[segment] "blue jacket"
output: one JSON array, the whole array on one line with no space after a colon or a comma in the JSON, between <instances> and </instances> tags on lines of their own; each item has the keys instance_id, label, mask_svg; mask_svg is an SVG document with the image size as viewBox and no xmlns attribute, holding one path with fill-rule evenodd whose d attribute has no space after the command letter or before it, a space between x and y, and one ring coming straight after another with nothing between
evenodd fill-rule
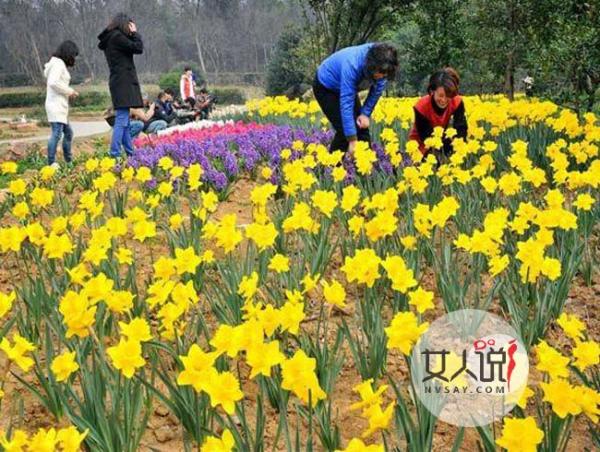
<instances>
[{"instance_id":1,"label":"blue jacket","mask_svg":"<svg viewBox=\"0 0 600 452\"><path fill-rule=\"evenodd\" d=\"M327 57L321 64L317 71L317 77L320 83L327 88L340 93L340 108L344 133L347 138L354 138L357 132L354 114L355 98L361 82L367 79L366 68L366 56L373 43L368 43L362 45L344 48ZM371 85L367 99L361 109L361 114L370 116L378 100L385 88L387 80L383 78Z\"/></svg>"}]
</instances>

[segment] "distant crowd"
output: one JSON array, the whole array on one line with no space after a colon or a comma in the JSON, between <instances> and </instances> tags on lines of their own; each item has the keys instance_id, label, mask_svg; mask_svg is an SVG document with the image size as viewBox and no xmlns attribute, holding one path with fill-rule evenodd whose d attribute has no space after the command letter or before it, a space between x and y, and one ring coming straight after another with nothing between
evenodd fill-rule
<instances>
[{"instance_id":1,"label":"distant crowd","mask_svg":"<svg viewBox=\"0 0 600 452\"><path fill-rule=\"evenodd\" d=\"M146 93L142 95L143 107L129 109L130 122L129 135L133 139L142 133L153 134L170 127L208 118L216 103L216 98L210 94L204 86L197 90L196 81L196 76L193 72L191 67L185 67L181 76L179 98L172 89L168 88L160 92L156 100L152 103ZM113 127L115 120L115 113L113 107L107 109L104 116L107 122Z\"/></svg>"},{"instance_id":2,"label":"distant crowd","mask_svg":"<svg viewBox=\"0 0 600 452\"><path fill-rule=\"evenodd\" d=\"M128 14L120 13L113 17L107 26L98 36L98 49L104 53L110 73L109 83L112 105L105 113L105 119L113 129L111 144L109 154L115 158L120 158L123 149L128 157L134 154L133 138L144 132L150 134L158 132L168 127L202 119L207 119L216 102L215 97L210 95L205 87L197 89L195 75L190 67L185 67L181 76L179 99L173 90L168 89L161 91L154 102L150 103L148 96L142 95L134 61L134 55L142 54L144 50L143 40L134 21ZM74 66L79 55L79 48L73 41L67 40L60 44L44 68L44 75L47 81L47 92L45 104L48 121L51 126L51 134L48 144L48 165L57 166L56 155L58 144L61 140L65 163L69 164L72 160L72 147L73 132L69 122L69 101L80 94L70 86L71 75L68 69Z\"/></svg>"}]
</instances>

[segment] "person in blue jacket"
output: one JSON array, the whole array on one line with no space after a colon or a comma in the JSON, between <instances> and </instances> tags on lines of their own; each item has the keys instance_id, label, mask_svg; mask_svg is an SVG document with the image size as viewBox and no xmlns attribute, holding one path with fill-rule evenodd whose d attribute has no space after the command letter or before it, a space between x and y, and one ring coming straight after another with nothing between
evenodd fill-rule
<instances>
[{"instance_id":1,"label":"person in blue jacket","mask_svg":"<svg viewBox=\"0 0 600 452\"><path fill-rule=\"evenodd\" d=\"M331 151L339 150L353 152L357 141L366 141L370 143L369 127L371 114L385 88L388 79L394 80L398 66L397 51L392 45L384 43L368 43L342 49L334 53L325 59L318 68L313 85L313 93L324 114L331 123L336 132L330 146ZM360 103L358 92L369 87L369 92L364 104Z\"/></svg>"}]
</instances>

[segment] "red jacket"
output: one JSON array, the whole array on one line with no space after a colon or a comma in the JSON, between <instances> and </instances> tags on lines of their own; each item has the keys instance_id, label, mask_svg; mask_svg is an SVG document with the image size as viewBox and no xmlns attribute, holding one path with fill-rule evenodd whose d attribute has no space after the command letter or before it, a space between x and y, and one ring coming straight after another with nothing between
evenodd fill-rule
<instances>
[{"instance_id":1,"label":"red jacket","mask_svg":"<svg viewBox=\"0 0 600 452\"><path fill-rule=\"evenodd\" d=\"M194 87L195 85L193 81L192 77L189 77L185 74L183 74L180 80L180 90L181 100L185 102L189 98L195 98L195 92Z\"/></svg>"},{"instance_id":2,"label":"red jacket","mask_svg":"<svg viewBox=\"0 0 600 452\"><path fill-rule=\"evenodd\" d=\"M434 101L431 95L426 95L419 99L413 108L430 122L432 129L439 126L445 129L448 125L452 116L461 104L463 99L458 95L450 99L448 105L440 116L438 115L434 109L433 104ZM427 152L424 143L418 133L418 132L414 123L409 133L409 140L416 140L419 144L419 148L423 155Z\"/></svg>"}]
</instances>

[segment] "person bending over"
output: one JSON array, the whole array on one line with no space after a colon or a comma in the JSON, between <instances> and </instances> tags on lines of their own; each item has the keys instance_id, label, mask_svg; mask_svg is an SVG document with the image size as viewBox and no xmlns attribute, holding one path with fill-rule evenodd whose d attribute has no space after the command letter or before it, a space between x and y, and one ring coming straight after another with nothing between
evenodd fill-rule
<instances>
[{"instance_id":1,"label":"person bending over","mask_svg":"<svg viewBox=\"0 0 600 452\"><path fill-rule=\"evenodd\" d=\"M167 122L161 119L153 119L155 114L156 104L154 103L150 104L147 95L143 95L144 108L135 108L130 110L131 121L130 132L132 140L142 132L149 134L157 133L159 131L167 128Z\"/></svg>"},{"instance_id":2,"label":"person bending over","mask_svg":"<svg viewBox=\"0 0 600 452\"><path fill-rule=\"evenodd\" d=\"M463 100L458 93L460 79L458 73L451 66L434 72L430 77L427 90L428 94L420 98L413 107L415 118L414 123L409 134L409 140L416 140L419 144L419 148L424 157L428 154L429 150L425 145L425 140L432 136L435 127L441 127L446 130L451 122L457 132L455 136L466 139L468 130ZM452 143L450 138L444 137L442 152L446 158L452 153Z\"/></svg>"},{"instance_id":3,"label":"person bending over","mask_svg":"<svg viewBox=\"0 0 600 452\"><path fill-rule=\"evenodd\" d=\"M330 146L330 151L340 150L353 152L356 145L357 140L370 142L369 126L371 114L385 88L387 80L394 80L398 66L397 51L393 46L385 43L369 43L361 45L344 48L327 57L318 68L313 84L313 93L323 112L330 122L335 130L335 135ZM369 92L364 104L361 105L358 95L359 90L369 88Z\"/></svg>"},{"instance_id":4,"label":"person bending over","mask_svg":"<svg viewBox=\"0 0 600 452\"><path fill-rule=\"evenodd\" d=\"M161 120L165 122L168 126L175 124L177 119L177 114L173 105L173 97L169 91L165 90L160 92L157 99L155 103L155 109L154 113L153 120Z\"/></svg>"},{"instance_id":5,"label":"person bending over","mask_svg":"<svg viewBox=\"0 0 600 452\"><path fill-rule=\"evenodd\" d=\"M209 94L206 88L201 88L197 97L195 108L200 113L199 115L200 119L208 119L210 113L214 106L215 98Z\"/></svg>"}]
</instances>

